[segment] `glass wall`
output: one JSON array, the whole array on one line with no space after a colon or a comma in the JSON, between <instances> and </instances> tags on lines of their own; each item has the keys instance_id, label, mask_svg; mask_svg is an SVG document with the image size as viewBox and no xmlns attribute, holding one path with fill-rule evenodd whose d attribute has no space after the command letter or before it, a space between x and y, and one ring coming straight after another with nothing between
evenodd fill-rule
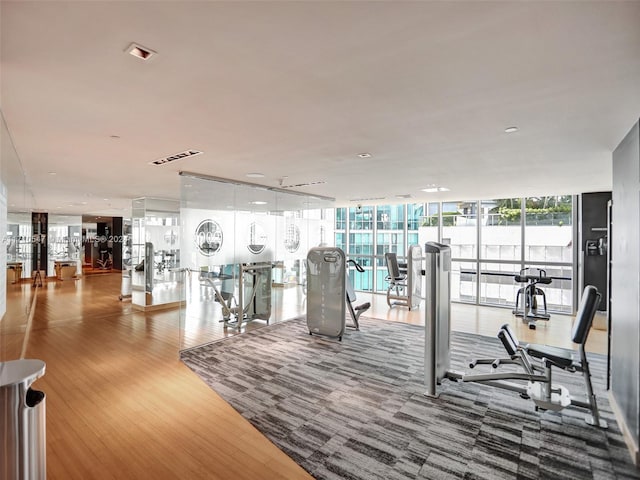
<instances>
[{"instance_id":1,"label":"glass wall","mask_svg":"<svg viewBox=\"0 0 640 480\"><path fill-rule=\"evenodd\" d=\"M373 255L373 210L364 216L342 209L334 210L333 202L329 199L263 186L185 173L181 175L180 234L181 267L185 272L183 302L180 315L181 330L180 349L189 348L269 323L293 318L304 310L306 298L306 258L310 248L350 242L367 256ZM354 228L349 241L347 237L347 212L349 224ZM343 231L334 233L335 224L342 225Z\"/></svg>"},{"instance_id":2,"label":"glass wall","mask_svg":"<svg viewBox=\"0 0 640 480\"><path fill-rule=\"evenodd\" d=\"M132 293L132 304L135 308L144 310L154 308L177 306L181 300L180 276L176 270L180 267L180 222L179 201L151 198L134 199L132 205L131 236L124 241L130 245L125 246L125 251L130 251L129 266L123 267L131 277Z\"/></svg>"}]
</instances>

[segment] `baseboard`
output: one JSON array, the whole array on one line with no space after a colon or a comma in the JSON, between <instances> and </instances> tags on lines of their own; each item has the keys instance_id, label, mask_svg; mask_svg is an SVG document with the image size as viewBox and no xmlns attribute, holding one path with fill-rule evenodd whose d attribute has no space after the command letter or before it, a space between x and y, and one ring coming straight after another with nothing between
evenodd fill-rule
<instances>
[{"instance_id":1,"label":"baseboard","mask_svg":"<svg viewBox=\"0 0 640 480\"><path fill-rule=\"evenodd\" d=\"M631 458L635 465L635 466L640 468L640 451L636 442L627 425L621 410L616 401L610 389L608 397L610 405L620 428L630 453Z\"/></svg>"}]
</instances>

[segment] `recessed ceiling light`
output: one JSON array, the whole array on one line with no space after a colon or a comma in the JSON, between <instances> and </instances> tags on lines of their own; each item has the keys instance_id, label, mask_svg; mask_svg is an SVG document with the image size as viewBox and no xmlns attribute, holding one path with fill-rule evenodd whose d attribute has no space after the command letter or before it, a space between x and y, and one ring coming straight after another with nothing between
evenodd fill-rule
<instances>
[{"instance_id":1,"label":"recessed ceiling light","mask_svg":"<svg viewBox=\"0 0 640 480\"><path fill-rule=\"evenodd\" d=\"M252 203L250 204L257 205L265 205L268 203L265 201L253 201L249 203Z\"/></svg>"},{"instance_id":2,"label":"recessed ceiling light","mask_svg":"<svg viewBox=\"0 0 640 480\"><path fill-rule=\"evenodd\" d=\"M109 199L107 198L103 198L104 201L109 201Z\"/></svg>"},{"instance_id":3,"label":"recessed ceiling light","mask_svg":"<svg viewBox=\"0 0 640 480\"><path fill-rule=\"evenodd\" d=\"M518 131L519 129L519 128L515 126L513 126L505 128L504 132L507 133L514 133Z\"/></svg>"},{"instance_id":4,"label":"recessed ceiling light","mask_svg":"<svg viewBox=\"0 0 640 480\"><path fill-rule=\"evenodd\" d=\"M145 47L135 43L131 43L124 52L126 52L134 56L143 60L149 60L153 56L157 54L157 52Z\"/></svg>"},{"instance_id":5,"label":"recessed ceiling light","mask_svg":"<svg viewBox=\"0 0 640 480\"><path fill-rule=\"evenodd\" d=\"M192 184L185 184L184 187L187 188L191 188L192 186Z\"/></svg>"},{"instance_id":6,"label":"recessed ceiling light","mask_svg":"<svg viewBox=\"0 0 640 480\"><path fill-rule=\"evenodd\" d=\"M449 191L449 189L445 187L437 187L433 186L435 187L430 187L422 189L423 192L429 193L442 192Z\"/></svg>"},{"instance_id":7,"label":"recessed ceiling light","mask_svg":"<svg viewBox=\"0 0 640 480\"><path fill-rule=\"evenodd\" d=\"M246 174L247 177L254 178L261 178L265 177L265 175L261 173L255 172L254 173L250 173Z\"/></svg>"},{"instance_id":8,"label":"recessed ceiling light","mask_svg":"<svg viewBox=\"0 0 640 480\"><path fill-rule=\"evenodd\" d=\"M58 173L51 171L47 173L50 175L55 175Z\"/></svg>"},{"instance_id":9,"label":"recessed ceiling light","mask_svg":"<svg viewBox=\"0 0 640 480\"><path fill-rule=\"evenodd\" d=\"M358 154L358 157L363 158L369 158L373 156L369 153L365 153L367 152Z\"/></svg>"}]
</instances>

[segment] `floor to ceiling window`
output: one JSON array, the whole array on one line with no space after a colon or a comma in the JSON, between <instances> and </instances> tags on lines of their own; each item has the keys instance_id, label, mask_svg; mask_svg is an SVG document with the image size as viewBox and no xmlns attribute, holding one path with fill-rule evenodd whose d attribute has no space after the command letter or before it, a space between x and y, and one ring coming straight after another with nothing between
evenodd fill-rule
<instances>
[{"instance_id":1,"label":"floor to ceiling window","mask_svg":"<svg viewBox=\"0 0 640 480\"><path fill-rule=\"evenodd\" d=\"M514 281L514 276L525 268L542 268L553 281L543 287L550 311L570 313L574 307L572 303L575 265L573 249L574 228L573 196L548 196L544 197L513 198L473 201L457 201L341 208L336 210L335 237L336 245L344 250L348 257L358 261L365 269L365 274L352 272L351 277L356 289L364 291L385 292L387 271L383 255L387 252L396 252L400 262L406 261L407 246L415 244L423 246L426 241L436 241L450 245L452 250L452 300L490 305L513 306L518 289L523 286Z\"/></svg>"}]
</instances>

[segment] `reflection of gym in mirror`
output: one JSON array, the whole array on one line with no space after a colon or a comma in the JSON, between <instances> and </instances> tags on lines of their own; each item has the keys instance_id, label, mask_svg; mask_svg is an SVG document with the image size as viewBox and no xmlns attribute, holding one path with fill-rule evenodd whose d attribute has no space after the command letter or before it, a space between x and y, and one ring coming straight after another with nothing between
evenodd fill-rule
<instances>
[{"instance_id":1,"label":"reflection of gym in mirror","mask_svg":"<svg viewBox=\"0 0 640 480\"><path fill-rule=\"evenodd\" d=\"M300 244L300 231L298 225L287 225L286 229L284 241L285 248L287 252L292 253L298 251Z\"/></svg>"},{"instance_id":2,"label":"reflection of gym in mirror","mask_svg":"<svg viewBox=\"0 0 640 480\"><path fill-rule=\"evenodd\" d=\"M164 234L164 240L168 245L172 246L176 244L178 239L178 237L176 233L175 233L173 229Z\"/></svg>"},{"instance_id":3,"label":"reflection of gym in mirror","mask_svg":"<svg viewBox=\"0 0 640 480\"><path fill-rule=\"evenodd\" d=\"M223 231L219 224L213 220L208 219L201 222L196 229L195 238L196 245L200 253L207 256L210 256L220 251L223 241Z\"/></svg>"},{"instance_id":4,"label":"reflection of gym in mirror","mask_svg":"<svg viewBox=\"0 0 640 480\"><path fill-rule=\"evenodd\" d=\"M259 254L263 252L266 246L267 242L267 236L263 226L255 222L252 222L250 225L248 230L247 247L251 253L255 254Z\"/></svg>"}]
</instances>

